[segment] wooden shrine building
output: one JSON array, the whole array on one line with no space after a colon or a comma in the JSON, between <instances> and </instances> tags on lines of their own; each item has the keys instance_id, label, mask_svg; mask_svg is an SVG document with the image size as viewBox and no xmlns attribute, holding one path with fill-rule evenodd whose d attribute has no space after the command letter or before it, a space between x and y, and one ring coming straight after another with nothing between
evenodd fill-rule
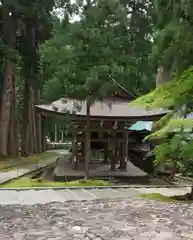
<instances>
[{"instance_id":1,"label":"wooden shrine building","mask_svg":"<svg viewBox=\"0 0 193 240\"><path fill-rule=\"evenodd\" d=\"M163 110L149 111L143 108L132 106L129 102L135 98L130 93L117 83L116 84L116 91L110 94L102 101L95 101L91 107L90 111L91 129L91 148L102 149L104 154L103 164L108 164L110 172L122 172L127 171L128 147L129 132L128 127L140 120L147 121L156 121L167 113ZM75 99L61 99L48 104L35 106L43 117L48 116L58 116L65 117L66 115L70 116L70 121L72 124L74 131L74 137L72 146L71 169L80 170L84 164L85 153L84 148L86 120L86 101L79 101Z\"/></svg>"}]
</instances>

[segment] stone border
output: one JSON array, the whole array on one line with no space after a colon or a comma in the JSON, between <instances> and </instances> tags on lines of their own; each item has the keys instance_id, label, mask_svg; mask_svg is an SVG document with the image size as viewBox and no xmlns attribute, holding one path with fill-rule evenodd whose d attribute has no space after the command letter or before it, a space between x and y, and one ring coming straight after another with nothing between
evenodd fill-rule
<instances>
[{"instance_id":1,"label":"stone border","mask_svg":"<svg viewBox=\"0 0 193 240\"><path fill-rule=\"evenodd\" d=\"M18 191L35 190L35 191L44 190L66 190L66 189L70 190L87 189L85 190L98 189L118 189L123 188L121 189L138 188L183 188L192 187L192 185L173 185L169 186L165 185L128 185L119 185L115 186L77 186L51 187L41 187L23 188L0 188L0 191L14 191L12 190ZM19 178L14 178L16 179L8 180L10 181L18 179ZM51 165L54 163L50 164ZM23 174L26 175L28 174ZM37 171L36 169L35 171Z\"/></svg>"}]
</instances>

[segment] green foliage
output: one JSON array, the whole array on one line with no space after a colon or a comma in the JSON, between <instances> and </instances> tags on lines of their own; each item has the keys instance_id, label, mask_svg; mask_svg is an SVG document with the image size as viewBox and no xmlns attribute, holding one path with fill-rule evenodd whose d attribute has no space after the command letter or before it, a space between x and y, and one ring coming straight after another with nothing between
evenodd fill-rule
<instances>
[{"instance_id":1,"label":"green foliage","mask_svg":"<svg viewBox=\"0 0 193 240\"><path fill-rule=\"evenodd\" d=\"M182 164L188 168L191 164L193 157L192 140L189 139L188 134L192 133L193 125L193 120L183 118L187 113L192 111L192 99L191 97L193 93L193 69L192 67L185 71L181 76L177 76L169 83L159 87L157 89L150 93L137 99L133 104L141 104L145 105L150 108L154 107L158 107L171 108L171 111L165 116L156 124L157 130L148 136L147 139L162 139L163 142L155 148L156 159L156 163L165 162L169 159L176 159L176 161L180 161ZM171 138L171 134L173 135Z\"/></svg>"},{"instance_id":2,"label":"green foliage","mask_svg":"<svg viewBox=\"0 0 193 240\"><path fill-rule=\"evenodd\" d=\"M184 147L185 146L187 145L187 141L186 137L183 133L179 133L171 134L171 132L170 131L170 136L164 140L161 144L157 145L155 149L155 154L156 156L155 163L158 164L162 162L166 164L167 160L173 159L171 160L178 160L180 161L185 156Z\"/></svg>"},{"instance_id":3,"label":"green foliage","mask_svg":"<svg viewBox=\"0 0 193 240\"><path fill-rule=\"evenodd\" d=\"M76 96L76 98L85 99L88 95L92 94L93 99L99 98L101 99L105 96L107 92L113 88L113 79L126 86L133 93L138 94L148 88L148 84L145 84L149 76L146 72L148 63L148 56L151 50L151 42L147 35L151 35L151 28L150 19L146 12L140 11L141 7L147 10L152 7L146 3L139 5L126 4L113 0L100 0L95 2L91 1L91 6L79 6L82 10L80 16L80 21L72 23L66 21L56 28L51 39L41 46L40 52L42 69L41 74L45 81L43 98L47 101L53 100L55 94L55 99L67 96ZM132 21L128 17L127 9L133 7L132 11L136 10L131 17ZM55 89L51 95L50 92L54 83L57 87L52 88ZM138 31L139 26L144 31ZM144 47L144 51L140 50ZM143 23L143 29L141 26Z\"/></svg>"},{"instance_id":4,"label":"green foliage","mask_svg":"<svg viewBox=\"0 0 193 240\"><path fill-rule=\"evenodd\" d=\"M192 175L193 167L193 142L192 135L185 133L181 132L183 133L176 133L166 139L160 144L156 146L155 151L156 158L155 163L156 165L160 163L165 163L169 160L171 159L179 164L180 164L182 173L191 173Z\"/></svg>"},{"instance_id":5,"label":"green foliage","mask_svg":"<svg viewBox=\"0 0 193 240\"><path fill-rule=\"evenodd\" d=\"M175 118L176 119L172 119L165 123L160 129L153 133L149 135L146 139L166 138L169 134L177 132L177 133L182 132L186 132L191 133L193 129L193 120L191 119Z\"/></svg>"},{"instance_id":6,"label":"green foliage","mask_svg":"<svg viewBox=\"0 0 193 240\"><path fill-rule=\"evenodd\" d=\"M157 162L166 162L168 158L178 161L184 165L187 170L193 161L192 150L192 142L190 135L192 128L193 120L182 118L188 113L193 111L192 105L193 83L193 69L192 64L193 60L192 55L193 47L193 31L192 27L193 19L193 15L190 10L192 6L192 2L179 0L180 1L157 0L154 5L155 7L156 39L152 55L157 67L158 66L162 66L166 69L172 70L175 74L171 82L159 87L148 94L137 99L134 103L145 106L148 108L164 108L172 110L155 125L157 131L148 136L148 139L162 139L162 143L157 146L155 150Z\"/></svg>"},{"instance_id":7,"label":"green foliage","mask_svg":"<svg viewBox=\"0 0 193 240\"><path fill-rule=\"evenodd\" d=\"M192 7L192 1L185 1L181 0L177 1L167 0L155 0L156 19L157 33L156 40L156 44L154 48L153 55L157 65L161 65L168 69L172 69L180 73L191 66L193 61L193 24L193 15L190 10Z\"/></svg>"},{"instance_id":8,"label":"green foliage","mask_svg":"<svg viewBox=\"0 0 193 240\"><path fill-rule=\"evenodd\" d=\"M165 162L169 159L180 162L184 167L184 169L193 170L193 142L190 137L193 127L193 120L184 118L188 113L193 111L192 105L193 83L193 67L186 70L180 75L176 75L169 83L159 87L150 93L139 98L133 103L135 104L144 105L149 108L159 107L164 108L170 108L171 110L168 114L161 119L156 125L157 130L148 136L147 139L162 139L162 143L158 145L155 149L156 160L156 164L161 162Z\"/></svg>"},{"instance_id":9,"label":"green foliage","mask_svg":"<svg viewBox=\"0 0 193 240\"><path fill-rule=\"evenodd\" d=\"M162 108L169 108L175 110L184 105L185 102L187 106L188 106L192 104L192 99L191 97L193 93L193 67L190 67L190 68L184 71L182 75L177 75L168 83L163 86L160 86L151 92L144 96L140 97L134 101L134 104L144 105L149 108L161 107Z\"/></svg>"},{"instance_id":10,"label":"green foliage","mask_svg":"<svg viewBox=\"0 0 193 240\"><path fill-rule=\"evenodd\" d=\"M165 163L168 159L169 155L170 157L171 151L171 150L169 142L164 142L164 143L157 145L154 151L156 156L155 163L155 165L158 165L160 163Z\"/></svg>"}]
</instances>

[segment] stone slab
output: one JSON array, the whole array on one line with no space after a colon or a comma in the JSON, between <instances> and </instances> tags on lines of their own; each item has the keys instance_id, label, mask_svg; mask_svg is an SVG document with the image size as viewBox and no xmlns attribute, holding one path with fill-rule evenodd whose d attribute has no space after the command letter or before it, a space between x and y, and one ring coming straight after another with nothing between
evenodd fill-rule
<instances>
[{"instance_id":1,"label":"stone slab","mask_svg":"<svg viewBox=\"0 0 193 240\"><path fill-rule=\"evenodd\" d=\"M89 190L79 189L74 190L72 191L77 194L82 200L92 200L96 199L96 196L92 194Z\"/></svg>"},{"instance_id":2,"label":"stone slab","mask_svg":"<svg viewBox=\"0 0 193 240\"><path fill-rule=\"evenodd\" d=\"M67 190L62 190L56 191L57 193L58 194L63 197L65 201L77 201L84 200L77 194L76 193L76 192L72 190L69 190L65 189Z\"/></svg>"},{"instance_id":3,"label":"stone slab","mask_svg":"<svg viewBox=\"0 0 193 240\"><path fill-rule=\"evenodd\" d=\"M191 188L189 187L186 187L182 188L138 188L137 190L142 194L156 193L164 195L170 197L170 196L179 195L183 195L189 192L190 192Z\"/></svg>"}]
</instances>

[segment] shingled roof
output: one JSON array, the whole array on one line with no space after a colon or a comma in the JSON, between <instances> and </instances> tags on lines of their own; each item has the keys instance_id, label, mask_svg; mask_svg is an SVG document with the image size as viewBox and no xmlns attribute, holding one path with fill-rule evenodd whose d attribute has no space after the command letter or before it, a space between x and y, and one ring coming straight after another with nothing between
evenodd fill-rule
<instances>
[{"instance_id":1,"label":"shingled roof","mask_svg":"<svg viewBox=\"0 0 193 240\"><path fill-rule=\"evenodd\" d=\"M121 101L114 101L104 100L103 102L97 101L91 106L90 113L91 117L102 118L100 117L115 118L123 118L128 119L126 118L145 119L154 120L155 116L159 118L166 114L166 111L160 109L158 110L146 110L146 109L133 106L126 101L125 102ZM51 114L56 113L59 115L67 115L65 114L75 115L81 117L86 116L86 101L79 101L71 99L62 99L52 102L52 104L39 105L35 106L42 112L53 113Z\"/></svg>"},{"instance_id":2,"label":"shingled roof","mask_svg":"<svg viewBox=\"0 0 193 240\"><path fill-rule=\"evenodd\" d=\"M130 101L134 99L134 96L130 93L123 87L115 81L114 83L117 85L117 91L113 95L114 96L112 99L112 94L102 101L95 101L92 105L90 111L91 118L111 118L122 119L126 120L130 119L141 120L148 120L152 121L160 118L165 115L167 111L161 109L153 110L147 110L144 108L136 107L129 103ZM65 98L55 101L50 104L36 105L36 107L42 114L55 115L65 115L69 114L77 117L84 118L86 115L86 101L81 101L74 99L63 99Z\"/></svg>"}]
</instances>

